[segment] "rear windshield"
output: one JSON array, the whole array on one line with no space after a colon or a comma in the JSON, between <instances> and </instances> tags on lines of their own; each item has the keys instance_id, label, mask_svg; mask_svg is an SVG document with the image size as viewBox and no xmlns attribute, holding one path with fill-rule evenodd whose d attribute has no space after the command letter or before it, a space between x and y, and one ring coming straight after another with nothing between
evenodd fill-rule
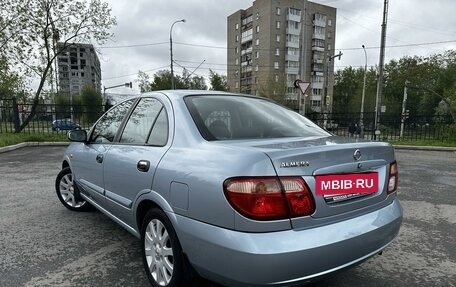
<instances>
[{"instance_id":1,"label":"rear windshield","mask_svg":"<svg viewBox=\"0 0 456 287\"><path fill-rule=\"evenodd\" d=\"M272 138L295 137L328 136L328 133L306 118L299 114L289 109L268 100L254 97L215 95L208 96L189 96L185 98L186 104L202 136L207 140L222 140L255 139Z\"/></svg>"}]
</instances>

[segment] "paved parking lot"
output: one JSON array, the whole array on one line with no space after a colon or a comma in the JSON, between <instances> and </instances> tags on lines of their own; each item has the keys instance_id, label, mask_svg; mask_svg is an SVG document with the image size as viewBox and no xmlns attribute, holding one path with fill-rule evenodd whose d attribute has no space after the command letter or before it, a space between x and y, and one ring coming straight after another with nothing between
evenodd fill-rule
<instances>
[{"instance_id":1,"label":"paved parking lot","mask_svg":"<svg viewBox=\"0 0 456 287\"><path fill-rule=\"evenodd\" d=\"M60 168L60 159L65 147L28 147L0 154L0 286L149 286L143 270L138 240L99 212L75 213L64 208L55 196L54 179ZM338 286L456 286L456 152L396 150L400 171L399 197L404 208L404 222L397 240L380 256L374 257L356 268L341 272L311 286L315 287ZM187 286L210 286L213 284L197 282Z\"/></svg>"}]
</instances>

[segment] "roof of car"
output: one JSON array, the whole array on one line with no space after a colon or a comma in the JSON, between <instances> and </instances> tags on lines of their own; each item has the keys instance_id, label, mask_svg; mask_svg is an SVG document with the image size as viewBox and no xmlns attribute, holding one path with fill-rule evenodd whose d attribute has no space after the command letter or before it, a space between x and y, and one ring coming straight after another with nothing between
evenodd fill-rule
<instances>
[{"instance_id":1,"label":"roof of car","mask_svg":"<svg viewBox=\"0 0 456 287\"><path fill-rule=\"evenodd\" d=\"M163 90L144 93L140 95L142 97L159 93L165 94L167 96L171 98L182 98L186 96L193 95L221 95L242 96L255 97L255 96L244 94L228 92L219 91L211 90L193 90L183 89L181 90Z\"/></svg>"}]
</instances>

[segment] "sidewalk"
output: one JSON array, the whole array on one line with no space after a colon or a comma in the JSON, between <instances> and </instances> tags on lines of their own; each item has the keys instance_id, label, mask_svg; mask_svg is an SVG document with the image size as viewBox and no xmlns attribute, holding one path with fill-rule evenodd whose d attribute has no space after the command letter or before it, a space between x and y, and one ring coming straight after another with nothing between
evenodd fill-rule
<instances>
[{"instance_id":1,"label":"sidewalk","mask_svg":"<svg viewBox=\"0 0 456 287\"><path fill-rule=\"evenodd\" d=\"M69 142L24 142L15 145L0 147L0 154L3 153L26 147L41 146L66 146L70 144Z\"/></svg>"}]
</instances>

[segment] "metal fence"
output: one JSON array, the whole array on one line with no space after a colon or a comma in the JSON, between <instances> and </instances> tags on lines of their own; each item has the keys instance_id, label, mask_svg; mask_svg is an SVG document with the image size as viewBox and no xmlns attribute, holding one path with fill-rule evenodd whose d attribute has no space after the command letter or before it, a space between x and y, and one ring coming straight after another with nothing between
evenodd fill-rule
<instances>
[{"instance_id":1,"label":"metal fence","mask_svg":"<svg viewBox=\"0 0 456 287\"><path fill-rule=\"evenodd\" d=\"M313 113L306 116L320 126L325 128L335 134L345 136L360 137L364 132L364 138L388 141L407 140L407 141L422 140L456 141L456 124L451 116L421 115L409 116L403 119L400 114L381 114L376 133L375 122L375 113L363 113L363 128L361 128L360 121L360 114L342 113Z\"/></svg>"},{"instance_id":2,"label":"metal fence","mask_svg":"<svg viewBox=\"0 0 456 287\"><path fill-rule=\"evenodd\" d=\"M92 125L104 112L104 106L84 105L77 105L69 106L65 105L43 104L38 104L36 110L35 114L30 122L21 132L24 133L43 133L64 131L72 125L85 129L89 129ZM25 120L30 114L32 108L32 104L19 104L13 99L0 100L0 133L10 133L17 132Z\"/></svg>"},{"instance_id":3,"label":"metal fence","mask_svg":"<svg viewBox=\"0 0 456 287\"><path fill-rule=\"evenodd\" d=\"M389 114L381 114L379 128L380 134L375 135L374 119L375 113L363 113L364 138L385 141L405 140L409 141L420 140L431 140L456 142L456 124L451 116L419 115L411 115L402 122L401 115ZM39 133L60 132L65 129L58 128L53 122L57 120L70 120L84 129L89 129L92 125L105 110L104 106L68 106L48 104L38 104L35 115L30 122L21 132L26 133ZM320 126L337 135L351 137L359 137L363 135L360 126L360 114L340 113L312 113L305 115ZM30 114L31 104L17 104L14 99L0 100L0 133L12 133L18 131L25 118Z\"/></svg>"}]
</instances>

